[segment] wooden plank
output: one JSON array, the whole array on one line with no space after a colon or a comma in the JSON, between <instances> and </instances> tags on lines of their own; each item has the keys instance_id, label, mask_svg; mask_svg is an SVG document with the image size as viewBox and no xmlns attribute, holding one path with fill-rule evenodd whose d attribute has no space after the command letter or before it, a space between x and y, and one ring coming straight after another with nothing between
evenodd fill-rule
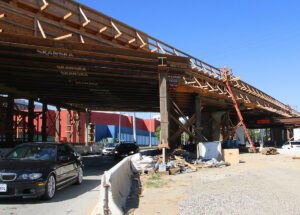
<instances>
[{"instance_id":1,"label":"wooden plank","mask_svg":"<svg viewBox=\"0 0 300 215\"><path fill-rule=\"evenodd\" d=\"M181 158L178 156L174 155L174 157L176 160L183 161L185 165L186 165L190 168L197 171L197 167L187 162L182 158Z\"/></svg>"},{"instance_id":2,"label":"wooden plank","mask_svg":"<svg viewBox=\"0 0 300 215\"><path fill-rule=\"evenodd\" d=\"M65 20L71 17L72 16L72 12L68 12L63 18Z\"/></svg>"},{"instance_id":3,"label":"wooden plank","mask_svg":"<svg viewBox=\"0 0 300 215\"><path fill-rule=\"evenodd\" d=\"M167 85L168 73L165 67L163 66L159 66L161 67L158 67L159 76L159 80L160 108L161 125L160 140L161 144L169 147L169 113L168 94L168 87Z\"/></svg>"},{"instance_id":4,"label":"wooden plank","mask_svg":"<svg viewBox=\"0 0 300 215\"><path fill-rule=\"evenodd\" d=\"M45 10L49 5L47 1L46 0L42 0L43 4L40 8L41 11Z\"/></svg>"},{"instance_id":5,"label":"wooden plank","mask_svg":"<svg viewBox=\"0 0 300 215\"><path fill-rule=\"evenodd\" d=\"M171 114L170 115L170 116L174 121L178 125L186 132L194 139L195 139L195 135L189 130L177 119Z\"/></svg>"},{"instance_id":6,"label":"wooden plank","mask_svg":"<svg viewBox=\"0 0 300 215\"><path fill-rule=\"evenodd\" d=\"M71 33L69 34L68 34L54 38L54 40L63 40L71 37L74 35Z\"/></svg>"}]
</instances>

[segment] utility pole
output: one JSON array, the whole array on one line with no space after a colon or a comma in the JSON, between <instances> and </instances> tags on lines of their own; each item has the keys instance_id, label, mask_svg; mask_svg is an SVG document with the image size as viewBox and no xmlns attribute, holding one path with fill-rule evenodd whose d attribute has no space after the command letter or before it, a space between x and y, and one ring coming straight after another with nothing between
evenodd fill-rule
<instances>
[{"instance_id":1,"label":"utility pole","mask_svg":"<svg viewBox=\"0 0 300 215\"><path fill-rule=\"evenodd\" d=\"M121 117L121 113L120 111L119 118L119 145L121 141L121 119L122 121Z\"/></svg>"},{"instance_id":2,"label":"utility pole","mask_svg":"<svg viewBox=\"0 0 300 215\"><path fill-rule=\"evenodd\" d=\"M151 123L152 119L151 112L150 113L150 122L149 135L149 146L152 147L152 128Z\"/></svg>"},{"instance_id":3,"label":"utility pole","mask_svg":"<svg viewBox=\"0 0 300 215\"><path fill-rule=\"evenodd\" d=\"M137 142L136 131L136 116L134 111L133 113L133 136L134 142L138 143Z\"/></svg>"}]
</instances>

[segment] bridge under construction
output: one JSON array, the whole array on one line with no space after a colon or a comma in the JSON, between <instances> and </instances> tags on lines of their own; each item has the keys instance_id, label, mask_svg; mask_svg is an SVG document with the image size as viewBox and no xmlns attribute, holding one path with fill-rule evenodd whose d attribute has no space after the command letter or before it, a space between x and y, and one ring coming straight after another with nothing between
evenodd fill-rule
<instances>
[{"instance_id":1,"label":"bridge under construction","mask_svg":"<svg viewBox=\"0 0 300 215\"><path fill-rule=\"evenodd\" d=\"M292 137L291 128L300 126L300 114L281 102L248 84L233 75L232 71L226 70L223 75L221 70L140 31L77 2L69 0L0 0L0 95L0 143L7 144L18 141L17 130L21 127L28 135L26 141L32 141L35 132L42 133L43 140L47 140L47 105L57 106L57 117L54 123L57 130L57 137L59 141L60 120L59 113L62 108L79 113L84 111L88 123L91 110L112 111L161 112L161 148L174 148L178 146L181 134L185 132L196 141L206 141L225 140L231 137L243 120L248 128L272 128L272 139L280 143ZM14 99L29 99L28 110L19 109L14 103ZM40 132L34 125L33 120L38 117L42 117L42 127ZM43 103L43 110L39 113L34 112L34 101ZM234 97L244 120L237 116L233 101ZM80 125L71 122L69 116L67 126L75 126L78 130ZM232 94L226 85L227 80L233 93ZM181 117L185 119L185 124L180 121Z\"/></svg>"}]
</instances>

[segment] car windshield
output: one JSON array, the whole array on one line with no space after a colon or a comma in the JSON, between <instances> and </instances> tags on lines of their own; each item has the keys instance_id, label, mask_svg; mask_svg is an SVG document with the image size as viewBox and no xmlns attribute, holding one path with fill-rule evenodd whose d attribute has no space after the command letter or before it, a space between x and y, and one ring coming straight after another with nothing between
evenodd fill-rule
<instances>
[{"instance_id":1,"label":"car windshield","mask_svg":"<svg viewBox=\"0 0 300 215\"><path fill-rule=\"evenodd\" d=\"M5 158L7 159L26 160L26 159L33 160L37 160L54 161L56 160L57 150L55 146L42 146L28 145L24 145L26 146L21 146L14 149L14 150L7 154Z\"/></svg>"},{"instance_id":2,"label":"car windshield","mask_svg":"<svg viewBox=\"0 0 300 215\"><path fill-rule=\"evenodd\" d=\"M118 144L114 143L109 143L104 146L107 148L112 148L116 146Z\"/></svg>"},{"instance_id":3,"label":"car windshield","mask_svg":"<svg viewBox=\"0 0 300 215\"><path fill-rule=\"evenodd\" d=\"M292 145L300 145L300 142L291 142Z\"/></svg>"}]
</instances>

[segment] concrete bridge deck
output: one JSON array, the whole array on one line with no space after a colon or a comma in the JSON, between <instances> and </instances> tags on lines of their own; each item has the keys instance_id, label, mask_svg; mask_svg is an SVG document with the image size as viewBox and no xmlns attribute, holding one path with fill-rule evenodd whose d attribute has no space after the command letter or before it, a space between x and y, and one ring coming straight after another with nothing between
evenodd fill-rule
<instances>
[{"instance_id":1,"label":"concrete bridge deck","mask_svg":"<svg viewBox=\"0 0 300 215\"><path fill-rule=\"evenodd\" d=\"M44 0L0 0L0 61L0 87L1 93L13 98L25 98L60 107L82 111L89 110L144 111L161 112L164 137L166 144L176 140L183 131L198 139L212 140L217 139L212 133L221 129L223 133L228 133L230 129L221 127L229 127L233 129L238 122L231 98L219 69L206 63L144 33L125 24L74 1ZM251 125L259 125L251 119L263 119L267 117L291 117L300 115L272 97L251 86L229 72L227 76L246 122L251 120ZM179 116L188 119L188 123L184 125L178 121ZM193 129L197 131L195 135L189 130Z\"/></svg>"}]
</instances>

